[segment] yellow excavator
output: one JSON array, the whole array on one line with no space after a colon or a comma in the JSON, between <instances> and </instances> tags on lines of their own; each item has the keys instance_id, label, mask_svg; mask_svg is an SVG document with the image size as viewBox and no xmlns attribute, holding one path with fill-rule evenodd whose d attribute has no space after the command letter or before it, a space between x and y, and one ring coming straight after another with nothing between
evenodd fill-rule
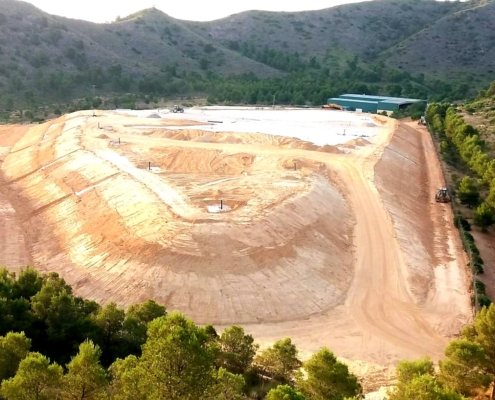
<instances>
[{"instance_id":1,"label":"yellow excavator","mask_svg":"<svg viewBox=\"0 0 495 400\"><path fill-rule=\"evenodd\" d=\"M438 203L449 203L451 200L451 198L448 192L448 189L446 188L439 188L435 196L435 201Z\"/></svg>"},{"instance_id":2,"label":"yellow excavator","mask_svg":"<svg viewBox=\"0 0 495 400\"><path fill-rule=\"evenodd\" d=\"M330 109L343 111L343 107L337 104L333 104L333 103L331 104L326 104L321 107L324 109Z\"/></svg>"}]
</instances>

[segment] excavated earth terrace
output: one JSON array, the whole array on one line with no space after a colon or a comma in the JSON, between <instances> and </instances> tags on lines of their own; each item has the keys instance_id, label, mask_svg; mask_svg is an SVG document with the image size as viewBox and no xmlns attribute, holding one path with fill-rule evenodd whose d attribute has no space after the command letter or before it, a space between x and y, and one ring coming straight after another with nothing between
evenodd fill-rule
<instances>
[{"instance_id":1,"label":"excavated earth terrace","mask_svg":"<svg viewBox=\"0 0 495 400\"><path fill-rule=\"evenodd\" d=\"M42 272L56 271L74 287L76 294L104 303L115 300L121 307L152 298L172 309L180 310L198 323L212 323L219 327L240 323L264 345L287 336L292 338L305 357L324 345L357 365L392 365L400 359L427 355L439 359L447 340L471 319L466 261L448 205L434 203L432 193L444 183L431 137L413 126L382 117L364 119L353 114L334 111L325 128L329 135L340 132L346 118L359 134L352 140L339 138L312 140L310 135L298 139L295 130L289 134L247 133L217 129L199 129L206 123L187 111L178 117L148 118L113 112L77 112L40 125L28 127L11 126L0 129L1 170L0 221L4 238L0 247L0 259L14 271L29 262ZM331 119L341 121L332 132Z\"/></svg>"}]
</instances>

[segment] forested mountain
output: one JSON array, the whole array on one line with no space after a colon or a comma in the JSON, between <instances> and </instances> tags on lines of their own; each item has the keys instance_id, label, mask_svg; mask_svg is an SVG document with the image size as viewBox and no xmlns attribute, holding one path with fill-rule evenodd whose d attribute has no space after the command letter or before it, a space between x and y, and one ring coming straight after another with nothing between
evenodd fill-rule
<instances>
[{"instance_id":1,"label":"forested mountain","mask_svg":"<svg viewBox=\"0 0 495 400\"><path fill-rule=\"evenodd\" d=\"M378 59L381 52L399 43L403 40L427 27L461 7L459 3L429 1L405 1L381 0L339 6L317 11L286 13L252 11L242 13L211 22L184 22L187 26L217 42L249 56L251 48L258 49L268 48L293 53L297 52L304 58L316 57L319 62L332 64L332 60L355 54L366 61Z\"/></svg>"},{"instance_id":2,"label":"forested mountain","mask_svg":"<svg viewBox=\"0 0 495 400\"><path fill-rule=\"evenodd\" d=\"M50 15L27 3L15 0L0 0L0 110L10 111L14 109L59 103L92 95L92 86L96 85L96 95L104 97L128 95L124 101L132 104L136 95L158 98L197 95L210 96L210 100L238 103L263 103L275 95L282 104L321 103L327 97L350 91L426 97L434 96L436 100L465 98L492 80L495 46L491 27L495 6L492 0L473 0L466 2L441 2L430 0L380 0L340 6L317 11L293 13L251 11L210 22L194 22L177 20L155 9L149 9L111 23L97 24Z\"/></svg>"},{"instance_id":3,"label":"forested mountain","mask_svg":"<svg viewBox=\"0 0 495 400\"><path fill-rule=\"evenodd\" d=\"M492 28L495 20L495 2L490 1L468 2L464 8L458 11L450 13L433 24L411 36L383 53L389 63L405 70L427 71L432 77L447 77L451 79L468 80L476 83L478 87L481 82L484 86L493 79L495 70L495 33Z\"/></svg>"}]
</instances>

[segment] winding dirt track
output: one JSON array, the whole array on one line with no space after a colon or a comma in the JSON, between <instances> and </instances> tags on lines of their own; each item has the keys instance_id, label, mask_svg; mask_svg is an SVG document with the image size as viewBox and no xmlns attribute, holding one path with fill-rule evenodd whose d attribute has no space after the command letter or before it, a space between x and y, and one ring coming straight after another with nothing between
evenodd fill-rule
<instances>
[{"instance_id":1,"label":"winding dirt track","mask_svg":"<svg viewBox=\"0 0 495 400\"><path fill-rule=\"evenodd\" d=\"M371 376L376 373L381 376L386 373L377 365L390 365L401 359L421 357L427 355L437 360L443 356L443 351L450 337L457 334L462 326L469 322L471 316L466 269L466 258L456 231L452 223L452 214L449 206L436 204L431 198L437 187L445 186L437 156L428 132L414 129L404 124L399 125L403 133L416 138L425 163L421 168L429 175L425 182L427 195L424 206L432 231L422 233L437 243L437 253L432 265L423 265L433 271L443 279L433 279L425 290L429 293L427 300L418 302L411 290L409 269L391 217L375 184L375 167L399 126L376 138L374 144L347 155L332 155L327 158L327 167L337 171L346 199L351 207L356 221L353 238L355 265L354 277L345 304L332 310L296 323L290 322L276 325L247 327L257 338L264 337L267 343L281 336L291 336L302 348L310 353L322 346L329 346L339 355L350 360L365 360L375 364L351 363L358 374ZM402 196L411 196L407 191L408 185L405 180L403 188L397 187L396 192ZM410 217L422 219L424 214ZM406 175L404 179L417 179Z\"/></svg>"},{"instance_id":2,"label":"winding dirt track","mask_svg":"<svg viewBox=\"0 0 495 400\"><path fill-rule=\"evenodd\" d=\"M347 159L339 164L343 167L342 179L351 194L348 198L351 203L357 221L354 232L355 256L355 273L353 282L348 293L346 305L354 319L363 331L395 344L404 349L412 350L420 354L428 354L438 358L444 346L444 340L430 325L414 304L414 299L409 290L408 283L408 268L398 241L390 218L373 182L373 173L375 165L393 135L382 135L372 153L369 148L360 156Z\"/></svg>"},{"instance_id":3,"label":"winding dirt track","mask_svg":"<svg viewBox=\"0 0 495 400\"><path fill-rule=\"evenodd\" d=\"M465 261L448 206L434 204L431 194L442 184L440 168L428 133L385 119L381 131L370 144L342 154L293 148L263 142L225 143L147 137L133 131L128 119L110 114L101 122L114 127L103 138L95 120L82 113L33 128L15 147L2 167L5 183L1 192L9 199L22 222L35 266L44 272L54 270L61 273L76 289L76 293L104 302L114 300L124 305L152 297L180 310L201 323L211 322L220 327L240 322L262 345L290 336L305 356L326 345L343 358L391 366L400 359L425 356L440 358L448 338L470 319L469 295L467 291ZM234 212L217 215L205 213L206 203L223 192L231 195ZM379 175L400 174L404 186L377 184L377 164L385 162ZM151 174L144 166L150 158L162 166L167 175ZM424 188L425 196L407 194L408 178ZM424 242L436 242L431 250L414 238L425 236ZM122 139L122 147L114 147L108 140ZM396 163L388 169L386 157L396 157ZM407 247L419 249L413 261ZM292 161L297 159L300 170L292 171ZM400 203L398 211L391 206Z\"/></svg>"}]
</instances>

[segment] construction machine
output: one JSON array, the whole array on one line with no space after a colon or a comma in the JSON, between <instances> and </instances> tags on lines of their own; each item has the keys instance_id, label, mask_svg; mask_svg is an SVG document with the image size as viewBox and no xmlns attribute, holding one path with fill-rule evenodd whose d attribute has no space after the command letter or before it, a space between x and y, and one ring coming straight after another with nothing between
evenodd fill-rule
<instances>
[{"instance_id":1,"label":"construction machine","mask_svg":"<svg viewBox=\"0 0 495 400\"><path fill-rule=\"evenodd\" d=\"M449 203L451 200L449 193L447 188L439 188L435 196L435 201L439 203Z\"/></svg>"},{"instance_id":2,"label":"construction machine","mask_svg":"<svg viewBox=\"0 0 495 400\"><path fill-rule=\"evenodd\" d=\"M321 107L324 109L330 109L343 111L343 107L337 104L326 104Z\"/></svg>"},{"instance_id":3,"label":"construction machine","mask_svg":"<svg viewBox=\"0 0 495 400\"><path fill-rule=\"evenodd\" d=\"M173 113L178 113L176 112L183 113L184 111L184 109L178 105L174 105L173 109L172 110Z\"/></svg>"}]
</instances>

